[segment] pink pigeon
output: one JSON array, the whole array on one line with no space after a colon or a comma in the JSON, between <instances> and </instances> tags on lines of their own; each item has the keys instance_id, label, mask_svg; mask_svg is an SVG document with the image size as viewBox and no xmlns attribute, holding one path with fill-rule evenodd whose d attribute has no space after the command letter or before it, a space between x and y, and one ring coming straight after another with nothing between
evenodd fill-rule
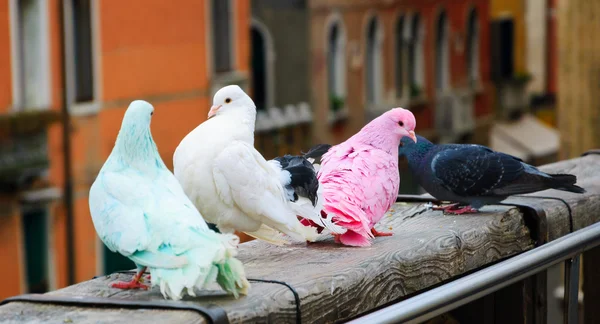
<instances>
[{"instance_id":1,"label":"pink pigeon","mask_svg":"<svg viewBox=\"0 0 600 324\"><path fill-rule=\"evenodd\" d=\"M348 229L344 234L334 234L336 241L351 246L369 246L371 239L375 236L390 236L392 233L381 233L376 231L374 226L385 214L396 200L400 182L398 167L398 148L400 141L405 135L416 141L414 130L416 125L415 117L410 111L400 108L394 108L373 120L365 126L356 134L343 143L332 147L322 156L318 178L321 186L324 199L322 216L331 216L335 224Z\"/></svg>"}]
</instances>

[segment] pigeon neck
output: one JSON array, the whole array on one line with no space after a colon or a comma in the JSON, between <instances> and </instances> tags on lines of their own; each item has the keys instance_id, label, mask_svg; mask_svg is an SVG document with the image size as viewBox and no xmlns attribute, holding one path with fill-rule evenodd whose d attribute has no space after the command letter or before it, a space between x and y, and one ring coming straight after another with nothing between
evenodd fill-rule
<instances>
[{"instance_id":1,"label":"pigeon neck","mask_svg":"<svg viewBox=\"0 0 600 324\"><path fill-rule=\"evenodd\" d=\"M225 113L230 116L230 118L234 119L237 125L244 126L254 134L256 119L256 113L255 109L248 109L244 106L243 109L235 109Z\"/></svg>"},{"instance_id":2,"label":"pigeon neck","mask_svg":"<svg viewBox=\"0 0 600 324\"><path fill-rule=\"evenodd\" d=\"M159 169L162 165L164 168L164 164L158 153L157 147L152 138L149 127L141 127L123 127L119 133L112 155L113 155L124 164L142 170Z\"/></svg>"},{"instance_id":3,"label":"pigeon neck","mask_svg":"<svg viewBox=\"0 0 600 324\"><path fill-rule=\"evenodd\" d=\"M421 161L423 161L428 153L434 145L432 143L423 141L416 142L413 146L406 154L409 165L412 169L418 168L421 164Z\"/></svg>"},{"instance_id":4,"label":"pigeon neck","mask_svg":"<svg viewBox=\"0 0 600 324\"><path fill-rule=\"evenodd\" d=\"M381 128L375 125L368 124L358 133L351 138L359 142L371 146L384 151L395 156L399 155L398 154L398 149L399 139L392 135L385 132L381 130Z\"/></svg>"}]
</instances>

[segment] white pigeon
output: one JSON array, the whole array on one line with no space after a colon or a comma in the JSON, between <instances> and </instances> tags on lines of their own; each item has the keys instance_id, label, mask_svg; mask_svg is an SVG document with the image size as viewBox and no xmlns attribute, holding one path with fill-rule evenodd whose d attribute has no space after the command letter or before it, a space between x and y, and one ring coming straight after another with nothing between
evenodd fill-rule
<instances>
[{"instance_id":1,"label":"white pigeon","mask_svg":"<svg viewBox=\"0 0 600 324\"><path fill-rule=\"evenodd\" d=\"M255 103L239 86L231 85L221 89L214 95L213 104L208 114L209 119L194 129L181 141L174 154L174 173L188 196L209 222L215 223L220 231L227 233L237 230L274 244L285 244L291 241L282 232L297 240L315 241L318 235L314 227L303 226L297 216L310 220L334 232L344 231L341 227L334 225L330 219L321 217L319 205L307 203L308 199L297 199L290 187L292 179L290 172L282 169L280 162L276 160L267 161L254 147L254 133L256 113Z\"/></svg>"},{"instance_id":2,"label":"white pigeon","mask_svg":"<svg viewBox=\"0 0 600 324\"><path fill-rule=\"evenodd\" d=\"M216 282L223 288L237 296L246 293L249 286L241 262L235 259L239 238L231 234L220 234L210 230L201 215L188 198L175 178L162 161L150 132L150 123L154 108L145 101L138 100L131 103L125 114L115 146L90 189L89 198L90 211L97 234L111 251L120 253L135 262L139 270L130 282L119 282L112 284L115 289L149 288L140 282L145 268L150 268L152 286L158 285L164 297L176 300L181 299L185 291L194 297L194 288L202 289Z\"/></svg>"}]
</instances>

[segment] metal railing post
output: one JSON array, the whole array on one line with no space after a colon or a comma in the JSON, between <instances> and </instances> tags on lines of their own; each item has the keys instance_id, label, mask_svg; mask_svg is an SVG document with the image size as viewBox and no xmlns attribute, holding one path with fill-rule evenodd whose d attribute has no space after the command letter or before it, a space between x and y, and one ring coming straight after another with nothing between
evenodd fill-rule
<instances>
[{"instance_id":1,"label":"metal railing post","mask_svg":"<svg viewBox=\"0 0 600 324\"><path fill-rule=\"evenodd\" d=\"M579 276L580 254L565 261L565 275L564 279L565 283L564 296L565 305L564 324L578 324L578 311L579 303L578 299L579 287Z\"/></svg>"}]
</instances>

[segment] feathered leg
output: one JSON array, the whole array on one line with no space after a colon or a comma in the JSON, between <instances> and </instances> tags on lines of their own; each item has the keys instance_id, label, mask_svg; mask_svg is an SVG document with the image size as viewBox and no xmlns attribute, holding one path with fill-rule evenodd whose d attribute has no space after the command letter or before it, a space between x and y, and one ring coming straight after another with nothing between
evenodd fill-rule
<instances>
[{"instance_id":1,"label":"feathered leg","mask_svg":"<svg viewBox=\"0 0 600 324\"><path fill-rule=\"evenodd\" d=\"M123 289L146 289L150 288L148 286L141 283L141 280L144 273L147 267L142 267L138 272L137 274L133 276L132 280L129 282L117 282L110 285L114 288Z\"/></svg>"}]
</instances>

